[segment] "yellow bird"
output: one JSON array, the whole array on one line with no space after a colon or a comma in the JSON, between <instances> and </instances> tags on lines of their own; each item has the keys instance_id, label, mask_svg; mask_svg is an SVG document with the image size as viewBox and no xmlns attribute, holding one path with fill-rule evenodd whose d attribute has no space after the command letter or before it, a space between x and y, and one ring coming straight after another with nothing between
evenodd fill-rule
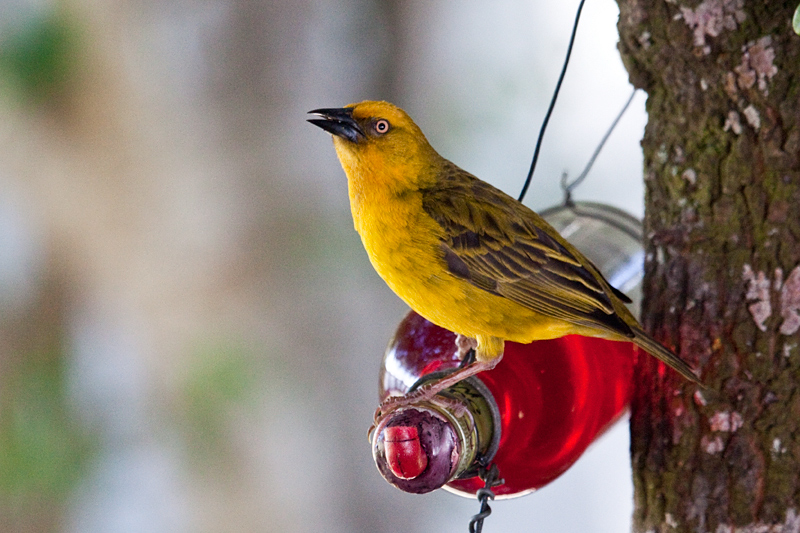
<instances>
[{"instance_id":1,"label":"yellow bird","mask_svg":"<svg viewBox=\"0 0 800 533\"><path fill-rule=\"evenodd\" d=\"M341 108L312 110L309 121L332 134L335 149L347 177L352 217L373 266L393 291L415 311L437 325L459 334L461 350L474 345L475 362L420 392L431 395L461 379L494 367L502 356L505 340L523 343L574 334L632 342L698 384L692 368L646 333L623 303L629 298L609 285L597 268L543 219L520 202L465 171L438 154L412 119L401 108L386 102L366 101Z\"/></svg>"}]
</instances>

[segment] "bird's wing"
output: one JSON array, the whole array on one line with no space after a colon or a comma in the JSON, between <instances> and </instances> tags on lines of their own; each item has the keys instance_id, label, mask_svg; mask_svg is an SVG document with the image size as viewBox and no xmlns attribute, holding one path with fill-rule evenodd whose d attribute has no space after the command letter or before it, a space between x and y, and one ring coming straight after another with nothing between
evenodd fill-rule
<instances>
[{"instance_id":1,"label":"bird's wing","mask_svg":"<svg viewBox=\"0 0 800 533\"><path fill-rule=\"evenodd\" d=\"M579 324L604 327L627 336L633 335L630 328L617 314L609 293L610 287L596 268L577 250L560 242L560 236L540 217L504 193L453 165L437 186L422 191L423 210L442 227L444 234L441 244L446 262L450 272L480 288L509 299L538 313Z\"/></svg>"}]
</instances>

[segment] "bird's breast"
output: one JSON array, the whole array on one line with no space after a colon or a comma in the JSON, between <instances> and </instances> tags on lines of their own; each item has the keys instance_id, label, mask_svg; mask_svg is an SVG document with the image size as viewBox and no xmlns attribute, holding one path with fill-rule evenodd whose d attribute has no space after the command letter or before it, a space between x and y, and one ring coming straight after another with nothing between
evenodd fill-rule
<instances>
[{"instance_id":1,"label":"bird's breast","mask_svg":"<svg viewBox=\"0 0 800 533\"><path fill-rule=\"evenodd\" d=\"M447 270L441 245L441 228L422 209L420 200L411 197L400 199L386 199L366 205L353 204L353 215L355 226L361 237L364 246L375 270L398 295L417 310L418 301L435 299L443 289L443 282L453 277Z\"/></svg>"},{"instance_id":2,"label":"bird's breast","mask_svg":"<svg viewBox=\"0 0 800 533\"><path fill-rule=\"evenodd\" d=\"M393 287L406 281L417 283L438 275L444 266L435 227L422 210L411 209L407 206L386 204L370 213L361 213L356 222L356 227L360 234L365 248L376 270Z\"/></svg>"}]
</instances>

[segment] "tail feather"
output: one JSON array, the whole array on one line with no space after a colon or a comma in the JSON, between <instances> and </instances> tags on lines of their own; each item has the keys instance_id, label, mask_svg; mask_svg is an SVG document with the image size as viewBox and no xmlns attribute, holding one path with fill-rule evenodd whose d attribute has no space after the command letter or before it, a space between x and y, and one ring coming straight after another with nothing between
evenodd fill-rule
<instances>
[{"instance_id":1,"label":"tail feather","mask_svg":"<svg viewBox=\"0 0 800 533\"><path fill-rule=\"evenodd\" d=\"M702 386L702 383L691 367L676 355L664 347L657 341L639 327L632 327L636 337L631 339L633 343L672 368L689 380Z\"/></svg>"}]
</instances>

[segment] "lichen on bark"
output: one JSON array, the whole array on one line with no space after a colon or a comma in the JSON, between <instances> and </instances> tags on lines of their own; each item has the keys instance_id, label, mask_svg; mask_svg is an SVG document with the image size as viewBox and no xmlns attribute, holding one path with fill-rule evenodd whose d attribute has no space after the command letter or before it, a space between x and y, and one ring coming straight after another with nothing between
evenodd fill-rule
<instances>
[{"instance_id":1,"label":"lichen on bark","mask_svg":"<svg viewBox=\"0 0 800 533\"><path fill-rule=\"evenodd\" d=\"M644 154L646 260L644 326L698 369L707 388L702 391L644 356L637 361L638 377L631 422L635 496L634 531L707 532L762 531L772 533L800 532L800 353L800 334L794 324L800 305L800 39L791 31L792 3L733 0L620 0L620 52L633 84L647 91L649 120L642 143Z\"/></svg>"}]
</instances>

